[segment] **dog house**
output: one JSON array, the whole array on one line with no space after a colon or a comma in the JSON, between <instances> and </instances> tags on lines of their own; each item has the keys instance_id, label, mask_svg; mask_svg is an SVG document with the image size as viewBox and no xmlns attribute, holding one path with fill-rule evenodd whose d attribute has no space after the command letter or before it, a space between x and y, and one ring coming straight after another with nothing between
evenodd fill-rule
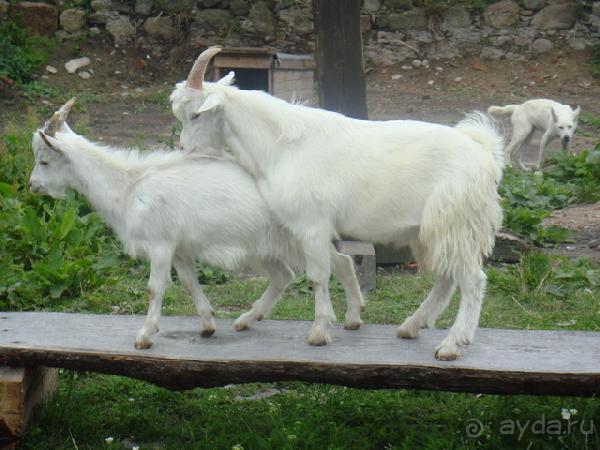
<instances>
[{"instance_id":1,"label":"dog house","mask_svg":"<svg viewBox=\"0 0 600 450\"><path fill-rule=\"evenodd\" d=\"M311 105L318 105L315 82L315 62L312 55L297 55L278 52L271 48L260 48L239 47L235 48L225 48L213 58L212 77L215 81L233 70L235 73L236 84L240 89L253 90L262 90L287 101L299 101Z\"/></svg>"}]
</instances>

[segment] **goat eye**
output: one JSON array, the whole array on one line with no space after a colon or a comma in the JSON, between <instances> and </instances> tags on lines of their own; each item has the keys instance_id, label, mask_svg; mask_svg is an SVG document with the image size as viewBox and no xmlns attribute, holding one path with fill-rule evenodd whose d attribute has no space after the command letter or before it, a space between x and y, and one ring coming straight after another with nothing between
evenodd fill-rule
<instances>
[{"instance_id":1,"label":"goat eye","mask_svg":"<svg viewBox=\"0 0 600 450\"><path fill-rule=\"evenodd\" d=\"M48 162L44 161L40 161L40 162L39 164L43 166L47 166L48 164Z\"/></svg>"},{"instance_id":2,"label":"goat eye","mask_svg":"<svg viewBox=\"0 0 600 450\"><path fill-rule=\"evenodd\" d=\"M559 126L559 130L560 128L561 130L565 128L563 126Z\"/></svg>"},{"instance_id":3,"label":"goat eye","mask_svg":"<svg viewBox=\"0 0 600 450\"><path fill-rule=\"evenodd\" d=\"M196 120L199 116L200 118L200 113L193 113L191 117L192 120Z\"/></svg>"},{"instance_id":4,"label":"goat eye","mask_svg":"<svg viewBox=\"0 0 600 450\"><path fill-rule=\"evenodd\" d=\"M573 128L571 127L573 126L568 126L569 129Z\"/></svg>"}]
</instances>

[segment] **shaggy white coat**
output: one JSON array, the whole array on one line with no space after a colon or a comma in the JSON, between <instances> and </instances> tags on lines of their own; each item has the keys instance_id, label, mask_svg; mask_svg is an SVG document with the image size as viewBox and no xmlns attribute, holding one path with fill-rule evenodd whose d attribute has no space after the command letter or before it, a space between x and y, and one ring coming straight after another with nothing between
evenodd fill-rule
<instances>
[{"instance_id":1,"label":"shaggy white coat","mask_svg":"<svg viewBox=\"0 0 600 450\"><path fill-rule=\"evenodd\" d=\"M461 302L457 318L448 335L435 351L439 359L453 359L459 356L459 347L472 341L477 327L486 281L481 259L491 253L502 216L497 189L504 163L503 140L490 120L481 114L472 114L455 127L412 121L377 122L351 119L337 113L291 104L259 91L243 91L229 85L229 77L216 83L205 83L201 91L179 83L171 96L173 112L183 123L181 142L185 149L227 148L238 162L256 177L260 191L274 213L301 243L305 256L307 275L315 285L315 320L309 340L311 344L322 345L330 341L329 327L334 318L328 288L331 261L327 250L329 241L338 234L379 243L411 246L421 267L435 273L435 286L419 309L403 323L398 332L401 337L416 337L421 327L432 326L448 304L457 284L461 291Z\"/></svg>"}]
</instances>

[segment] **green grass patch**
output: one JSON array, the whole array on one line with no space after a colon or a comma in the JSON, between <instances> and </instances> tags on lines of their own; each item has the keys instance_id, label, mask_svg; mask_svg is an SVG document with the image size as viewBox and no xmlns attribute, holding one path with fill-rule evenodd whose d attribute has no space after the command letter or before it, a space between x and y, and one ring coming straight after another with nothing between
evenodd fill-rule
<instances>
[{"instance_id":1,"label":"green grass patch","mask_svg":"<svg viewBox=\"0 0 600 450\"><path fill-rule=\"evenodd\" d=\"M590 112L581 114L579 119L579 123L584 125L591 126L597 129L596 130L596 131L600 131L600 117L599 117Z\"/></svg>"},{"instance_id":2,"label":"green grass patch","mask_svg":"<svg viewBox=\"0 0 600 450\"><path fill-rule=\"evenodd\" d=\"M170 97L170 93L168 90L160 89L154 92L146 97L147 101L151 103L162 107L166 109L170 109L171 105L169 98Z\"/></svg>"},{"instance_id":3,"label":"green grass patch","mask_svg":"<svg viewBox=\"0 0 600 450\"><path fill-rule=\"evenodd\" d=\"M18 84L28 83L31 79L31 74L45 63L55 45L53 39L27 35L22 27L10 20L2 20L0 23L0 82L14 82Z\"/></svg>"},{"instance_id":4,"label":"green grass patch","mask_svg":"<svg viewBox=\"0 0 600 450\"><path fill-rule=\"evenodd\" d=\"M509 229L540 244L568 241L573 233L563 228L554 226L544 227L542 223L543 219L549 216L553 210L580 203L592 203L600 200L600 147L594 150L582 152L574 155L563 152L557 153L548 159L543 173L525 172L509 168L505 170L504 177L499 189L504 210L504 226Z\"/></svg>"}]
</instances>

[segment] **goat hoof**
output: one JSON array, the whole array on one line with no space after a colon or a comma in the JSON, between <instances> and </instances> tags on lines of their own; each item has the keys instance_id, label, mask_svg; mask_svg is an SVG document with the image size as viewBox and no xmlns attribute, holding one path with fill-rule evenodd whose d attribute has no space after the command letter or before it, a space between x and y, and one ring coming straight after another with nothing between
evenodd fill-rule
<instances>
[{"instance_id":1,"label":"goat hoof","mask_svg":"<svg viewBox=\"0 0 600 450\"><path fill-rule=\"evenodd\" d=\"M452 361L457 359L461 355L456 345L442 345L436 350L435 355L436 359L444 361Z\"/></svg>"},{"instance_id":2,"label":"goat hoof","mask_svg":"<svg viewBox=\"0 0 600 450\"><path fill-rule=\"evenodd\" d=\"M151 340L144 340L140 341L136 341L135 344L135 348L139 350L141 350L148 349L152 347L153 343Z\"/></svg>"},{"instance_id":3,"label":"goat hoof","mask_svg":"<svg viewBox=\"0 0 600 450\"><path fill-rule=\"evenodd\" d=\"M328 332L324 331L312 331L309 337L309 344L313 346L324 346L330 343L331 342L331 338Z\"/></svg>"},{"instance_id":4,"label":"goat hoof","mask_svg":"<svg viewBox=\"0 0 600 450\"><path fill-rule=\"evenodd\" d=\"M215 329L213 328L211 329L205 329L200 332L201 337L206 338L210 337L215 333Z\"/></svg>"},{"instance_id":5,"label":"goat hoof","mask_svg":"<svg viewBox=\"0 0 600 450\"><path fill-rule=\"evenodd\" d=\"M441 351L438 350L435 354L436 359L444 361L452 361L456 360L459 356L459 354L457 353L445 353Z\"/></svg>"},{"instance_id":6,"label":"goat hoof","mask_svg":"<svg viewBox=\"0 0 600 450\"><path fill-rule=\"evenodd\" d=\"M347 330L356 330L360 329L361 325L362 325L362 321L357 321L359 322L349 322L344 324L344 328Z\"/></svg>"},{"instance_id":7,"label":"goat hoof","mask_svg":"<svg viewBox=\"0 0 600 450\"><path fill-rule=\"evenodd\" d=\"M234 321L234 329L239 332L248 330L249 328L248 324L244 322L240 322L236 321L235 323Z\"/></svg>"},{"instance_id":8,"label":"goat hoof","mask_svg":"<svg viewBox=\"0 0 600 450\"><path fill-rule=\"evenodd\" d=\"M309 345L314 346L323 346L327 345L330 341L330 339L324 338L318 338L320 339L314 338L309 338Z\"/></svg>"},{"instance_id":9,"label":"goat hoof","mask_svg":"<svg viewBox=\"0 0 600 450\"><path fill-rule=\"evenodd\" d=\"M419 332L419 328L413 326L409 323L405 322L398 328L397 333L397 337L405 339L413 339L417 337L418 337Z\"/></svg>"},{"instance_id":10,"label":"goat hoof","mask_svg":"<svg viewBox=\"0 0 600 450\"><path fill-rule=\"evenodd\" d=\"M258 314L260 315L257 315L255 320L258 321L262 321L264 319L264 315L262 314Z\"/></svg>"}]
</instances>

